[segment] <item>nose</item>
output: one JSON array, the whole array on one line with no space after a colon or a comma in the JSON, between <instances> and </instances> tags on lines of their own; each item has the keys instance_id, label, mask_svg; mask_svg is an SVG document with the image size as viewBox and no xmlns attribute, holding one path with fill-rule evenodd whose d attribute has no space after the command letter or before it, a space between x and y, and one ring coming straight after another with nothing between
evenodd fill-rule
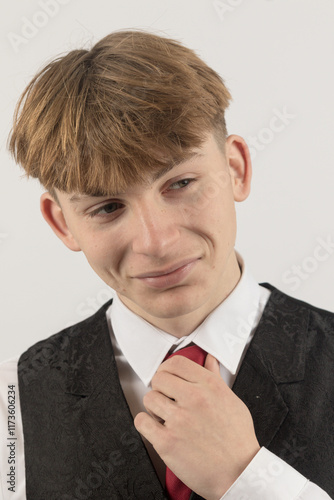
<instances>
[{"instance_id":1,"label":"nose","mask_svg":"<svg viewBox=\"0 0 334 500\"><path fill-rule=\"evenodd\" d=\"M159 205L145 204L141 204L134 218L134 229L132 243L132 248L134 252L152 257L161 258L172 251L180 235L177 220L179 216L173 208L167 208Z\"/></svg>"}]
</instances>

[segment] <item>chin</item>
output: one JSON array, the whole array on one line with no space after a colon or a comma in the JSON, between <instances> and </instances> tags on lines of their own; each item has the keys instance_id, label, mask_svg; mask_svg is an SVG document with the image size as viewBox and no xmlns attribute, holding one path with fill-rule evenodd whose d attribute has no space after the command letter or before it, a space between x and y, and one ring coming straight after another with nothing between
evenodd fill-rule
<instances>
[{"instance_id":1,"label":"chin","mask_svg":"<svg viewBox=\"0 0 334 500\"><path fill-rule=\"evenodd\" d=\"M192 313L199 308L204 305L203 293L200 298L193 295L183 293L182 296L166 297L161 297L150 301L141 307L145 312L153 317L164 319L172 319Z\"/></svg>"}]
</instances>

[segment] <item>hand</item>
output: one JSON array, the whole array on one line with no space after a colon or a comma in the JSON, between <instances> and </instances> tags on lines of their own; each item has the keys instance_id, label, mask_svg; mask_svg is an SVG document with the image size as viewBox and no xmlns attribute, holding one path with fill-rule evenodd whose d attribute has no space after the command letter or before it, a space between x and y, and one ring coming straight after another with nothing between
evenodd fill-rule
<instances>
[{"instance_id":1,"label":"hand","mask_svg":"<svg viewBox=\"0 0 334 500\"><path fill-rule=\"evenodd\" d=\"M135 417L134 423L136 428L154 447L165 463L187 486L207 500L217 500L221 498L253 458L260 449L255 433L251 414L246 406L228 387L221 377L217 360L209 354L203 367L182 356L175 356L162 363L152 380L152 390L144 396L144 404L149 414L142 412Z\"/></svg>"}]
</instances>

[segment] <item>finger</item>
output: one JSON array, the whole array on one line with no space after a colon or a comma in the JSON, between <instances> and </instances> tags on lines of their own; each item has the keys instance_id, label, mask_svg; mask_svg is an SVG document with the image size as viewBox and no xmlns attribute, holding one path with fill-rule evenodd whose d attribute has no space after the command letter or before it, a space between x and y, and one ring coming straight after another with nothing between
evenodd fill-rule
<instances>
[{"instance_id":1,"label":"finger","mask_svg":"<svg viewBox=\"0 0 334 500\"><path fill-rule=\"evenodd\" d=\"M179 400L180 397L185 395L189 386L189 382L173 374L166 371L159 371L154 375L152 379L151 384L153 390L162 394L163 396L175 401Z\"/></svg>"},{"instance_id":2,"label":"finger","mask_svg":"<svg viewBox=\"0 0 334 500\"><path fill-rule=\"evenodd\" d=\"M165 420L161 418L152 411L146 408L147 413L159 423L162 424L166 423L165 422Z\"/></svg>"},{"instance_id":3,"label":"finger","mask_svg":"<svg viewBox=\"0 0 334 500\"><path fill-rule=\"evenodd\" d=\"M210 354L208 354L205 361L204 366L207 370L218 375L220 375L220 369L218 360L213 356Z\"/></svg>"},{"instance_id":4,"label":"finger","mask_svg":"<svg viewBox=\"0 0 334 500\"><path fill-rule=\"evenodd\" d=\"M195 362L181 355L179 355L170 358L161 364L158 369L157 373L165 371L178 377L189 382L193 382L195 383L202 379L205 374L204 368Z\"/></svg>"},{"instance_id":5,"label":"finger","mask_svg":"<svg viewBox=\"0 0 334 500\"><path fill-rule=\"evenodd\" d=\"M157 420L162 424L170 416L173 411L175 407L175 402L168 397L161 393L154 390L152 390L144 396L143 401L145 407L148 412Z\"/></svg>"},{"instance_id":6,"label":"finger","mask_svg":"<svg viewBox=\"0 0 334 500\"><path fill-rule=\"evenodd\" d=\"M134 420L134 424L137 431L141 433L154 447L154 444L157 440L162 439L163 435L164 426L153 418L153 417L144 412L139 412L136 416Z\"/></svg>"}]
</instances>

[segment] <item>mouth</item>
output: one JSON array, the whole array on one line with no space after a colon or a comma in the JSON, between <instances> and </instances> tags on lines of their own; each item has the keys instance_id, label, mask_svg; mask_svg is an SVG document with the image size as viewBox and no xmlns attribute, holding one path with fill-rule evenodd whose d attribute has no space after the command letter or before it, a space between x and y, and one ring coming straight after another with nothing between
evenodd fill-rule
<instances>
[{"instance_id":1,"label":"mouth","mask_svg":"<svg viewBox=\"0 0 334 500\"><path fill-rule=\"evenodd\" d=\"M165 276L172 273L177 270L187 265L196 260L199 260L196 258L191 258L193 259L188 259L184 261L182 261L163 270L160 270L149 272L134 276L134 278L138 278L141 279L154 277Z\"/></svg>"},{"instance_id":2,"label":"mouth","mask_svg":"<svg viewBox=\"0 0 334 500\"><path fill-rule=\"evenodd\" d=\"M167 268L150 272L144 273L134 276L134 278L138 279L150 286L154 288L167 288L171 286L179 284L191 271L200 259L198 258L193 258L182 261Z\"/></svg>"}]
</instances>

